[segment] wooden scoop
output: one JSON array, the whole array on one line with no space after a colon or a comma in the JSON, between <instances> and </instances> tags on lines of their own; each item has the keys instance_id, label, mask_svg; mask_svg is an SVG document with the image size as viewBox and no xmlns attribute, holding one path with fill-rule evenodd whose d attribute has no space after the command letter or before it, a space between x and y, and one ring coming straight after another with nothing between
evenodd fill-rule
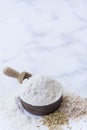
<instances>
[{"instance_id":1,"label":"wooden scoop","mask_svg":"<svg viewBox=\"0 0 87 130\"><path fill-rule=\"evenodd\" d=\"M22 81L26 78L28 78L32 76L33 75L25 71L21 73L20 73L14 69L9 67L5 67L7 68L4 68L3 73L8 76L14 78L15 78L20 82L18 83L22 83Z\"/></svg>"},{"instance_id":2,"label":"wooden scoop","mask_svg":"<svg viewBox=\"0 0 87 130\"><path fill-rule=\"evenodd\" d=\"M57 101L54 102L54 103L42 106L34 106L25 102L19 97L19 100L24 109L29 112L36 115L45 115L49 114L53 112L57 109L58 109L58 108L61 104L63 98L63 94L61 91L61 94ZM9 67L6 67L3 71L5 75L15 78L20 82L18 83L22 83L22 81L26 78L28 78L32 76L33 75L29 73L24 71L25 72L20 73L17 71Z\"/></svg>"}]
</instances>

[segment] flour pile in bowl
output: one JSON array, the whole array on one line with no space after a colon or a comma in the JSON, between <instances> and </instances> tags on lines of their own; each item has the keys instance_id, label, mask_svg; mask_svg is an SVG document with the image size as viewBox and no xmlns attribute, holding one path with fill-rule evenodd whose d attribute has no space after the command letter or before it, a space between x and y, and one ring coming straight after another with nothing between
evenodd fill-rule
<instances>
[{"instance_id":1,"label":"flour pile in bowl","mask_svg":"<svg viewBox=\"0 0 87 130\"><path fill-rule=\"evenodd\" d=\"M60 83L54 79L51 79L53 78L47 76L43 76L35 75L36 76L31 76L33 77L29 78L29 80L24 80L24 81L21 87L20 88L19 95L21 99L27 103L31 104L32 105L39 106L48 105L55 102L56 101L62 96L62 87Z\"/></svg>"}]
</instances>

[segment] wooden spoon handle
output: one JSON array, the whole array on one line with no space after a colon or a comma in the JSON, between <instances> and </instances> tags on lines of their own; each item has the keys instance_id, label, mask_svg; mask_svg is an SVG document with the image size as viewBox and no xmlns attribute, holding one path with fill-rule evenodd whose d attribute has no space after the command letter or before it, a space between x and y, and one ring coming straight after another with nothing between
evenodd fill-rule
<instances>
[{"instance_id":1,"label":"wooden spoon handle","mask_svg":"<svg viewBox=\"0 0 87 130\"><path fill-rule=\"evenodd\" d=\"M8 67L6 67L5 69L4 67L3 73L8 76L11 77L18 79L18 78L20 74L19 72L12 68Z\"/></svg>"}]
</instances>

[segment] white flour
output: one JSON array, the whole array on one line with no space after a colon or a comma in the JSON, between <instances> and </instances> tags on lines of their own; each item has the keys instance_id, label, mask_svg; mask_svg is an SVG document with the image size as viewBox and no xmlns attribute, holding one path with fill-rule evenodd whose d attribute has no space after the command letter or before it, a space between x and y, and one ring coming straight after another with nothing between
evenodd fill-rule
<instances>
[{"instance_id":1,"label":"white flour","mask_svg":"<svg viewBox=\"0 0 87 130\"><path fill-rule=\"evenodd\" d=\"M61 95L62 89L60 84L56 81L48 77L44 76L31 76L33 77L28 80L25 80L22 86L18 88L17 92L15 94L14 92L7 97L5 101L1 103L0 110L4 115L4 117L7 117L12 128L16 130L33 130L31 129L40 130L48 130L48 128L47 127L42 125L41 121L42 117L33 115L25 111L22 107L18 99L20 92L21 99L23 96L23 100L26 99L25 101L29 102L29 104L32 99L33 103L34 104L39 105L51 103L51 99L52 101L52 102L58 99ZM31 92L31 96L30 94Z\"/></svg>"},{"instance_id":2,"label":"white flour","mask_svg":"<svg viewBox=\"0 0 87 130\"><path fill-rule=\"evenodd\" d=\"M74 94L68 94L64 96L62 105L61 106L58 110L58 111L55 112L50 115L44 116L42 117L44 118L37 116L33 115L26 112L18 102L17 95L13 93L11 94L13 95L9 95L9 96L4 102L0 102L0 115L3 114L3 115L8 121L8 122L10 125L12 129L9 129L12 130L60 130L61 126L59 124L55 123L53 124L55 125L52 125L53 123L58 117L56 117L55 113L61 111L59 112L63 113L68 116L69 120L70 120L72 116L75 120L76 117L82 118L83 117L84 119L84 115L87 115L87 99L86 99ZM50 121L51 125L50 123L50 127L49 129L46 127L49 122ZM5 129L0 129L1 130L10 130L5 126ZM44 120L45 122L43 126L41 123L41 119L43 124ZM54 126L59 128L57 129L52 127L55 127ZM51 115L52 117L52 118L50 117ZM61 117L60 120L61 122ZM55 118L54 117L55 114ZM45 118L46 117L48 118Z\"/></svg>"},{"instance_id":3,"label":"white flour","mask_svg":"<svg viewBox=\"0 0 87 130\"><path fill-rule=\"evenodd\" d=\"M15 95L11 95L7 98L9 99L3 102L1 102L0 109L1 113L0 114L1 114L6 118L7 118L9 123L12 128L12 130L32 130L32 128L36 130L37 130L36 126L38 125L41 126L40 123L41 117L32 115L32 114L26 112L22 107L19 101L18 102L17 94L13 94ZM4 130L8 130L10 129L6 129Z\"/></svg>"},{"instance_id":4,"label":"white flour","mask_svg":"<svg viewBox=\"0 0 87 130\"><path fill-rule=\"evenodd\" d=\"M54 125L53 121L55 121L58 117L56 118L55 112L50 115L44 116L43 117L33 115L25 111L22 107L19 101L18 102L19 91L18 93L14 93L13 91L12 95L9 95L4 102L0 102L0 115L2 115L6 118L7 118L9 123L12 128L11 130L48 130L47 124L50 123L50 127L49 130L58 130L61 126L59 124L55 123L55 127L54 129L53 129ZM85 99L77 95L73 94L72 95L68 94L64 96L63 101L60 107L57 112L61 111L59 112L66 114L69 120L70 120L73 115L73 118L79 117L83 115L87 114L87 99ZM52 79L49 78L48 77L46 81L46 77L33 77L28 80L25 80L23 85L21 88L20 86L21 94L24 96L23 90L28 90L29 87L29 92L32 88L33 90L35 89L36 91L35 83L38 84L37 88L41 90L40 91L39 95L45 98L42 98L43 103L48 103L47 99L45 102L43 99L44 99L48 98L43 96L43 95L40 95L45 93L44 91L44 87L46 89L45 91L47 92L48 96L51 96L52 93L57 94L59 94L54 91L54 89L58 91L57 86L57 85L61 87L61 85L56 81ZM8 128L6 129L2 128L4 129L2 130L9 130ZM55 100L54 96L52 94L53 99ZM38 100L41 102L40 97ZM34 85L32 81L36 81L34 83ZM40 87L41 84L43 84L44 85ZM37 98L33 101L36 103L35 101ZM59 128L57 129L56 128L57 126ZM27 99L29 98L27 95ZM29 99L33 99L33 97ZM31 86L28 85L32 84L31 85ZM59 90L63 91L61 89ZM44 95L46 96L47 96L46 94ZM50 98L49 102L51 100ZM38 79L40 80L35 80ZM52 89L51 87L52 84ZM54 117L55 114L55 119ZM51 116L52 118L49 117ZM61 117L60 120L61 122ZM44 84L43 82L44 80ZM43 91L41 91L42 89ZM42 119L42 123L41 122ZM6 126L4 127L6 128ZM25 88L22 88L23 87ZM46 117L48 118L45 118Z\"/></svg>"},{"instance_id":5,"label":"white flour","mask_svg":"<svg viewBox=\"0 0 87 130\"><path fill-rule=\"evenodd\" d=\"M55 80L49 77L45 76L34 75L36 76L32 76L29 80L25 80L23 83L23 84L20 88L19 92L21 99L27 103L29 103L29 104L38 106L47 105L52 103L56 101L61 97L62 91L62 87L60 83L59 83Z\"/></svg>"}]
</instances>

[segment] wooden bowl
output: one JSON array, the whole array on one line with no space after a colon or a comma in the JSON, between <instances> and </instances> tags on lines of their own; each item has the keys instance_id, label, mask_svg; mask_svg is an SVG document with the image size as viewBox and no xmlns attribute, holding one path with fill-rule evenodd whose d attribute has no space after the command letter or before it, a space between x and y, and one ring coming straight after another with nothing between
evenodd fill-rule
<instances>
[{"instance_id":1,"label":"wooden bowl","mask_svg":"<svg viewBox=\"0 0 87 130\"><path fill-rule=\"evenodd\" d=\"M53 112L60 107L63 97L63 95L61 95L61 97L55 102L51 104L42 106L34 106L29 104L25 102L20 98L19 97L20 101L20 102L24 109L29 112L36 115L45 115L49 114Z\"/></svg>"},{"instance_id":2,"label":"wooden bowl","mask_svg":"<svg viewBox=\"0 0 87 130\"><path fill-rule=\"evenodd\" d=\"M19 97L20 102L24 109L29 112L36 115L44 115L49 114L55 111L60 105L62 101L63 96L62 92L61 95L57 101L51 104L42 106L34 106L25 102ZM17 80L18 78L19 83L22 83L23 80L32 76L33 75L29 73L24 71L25 72L20 73L14 69L9 67L6 67L3 71L5 75L16 78Z\"/></svg>"}]
</instances>

